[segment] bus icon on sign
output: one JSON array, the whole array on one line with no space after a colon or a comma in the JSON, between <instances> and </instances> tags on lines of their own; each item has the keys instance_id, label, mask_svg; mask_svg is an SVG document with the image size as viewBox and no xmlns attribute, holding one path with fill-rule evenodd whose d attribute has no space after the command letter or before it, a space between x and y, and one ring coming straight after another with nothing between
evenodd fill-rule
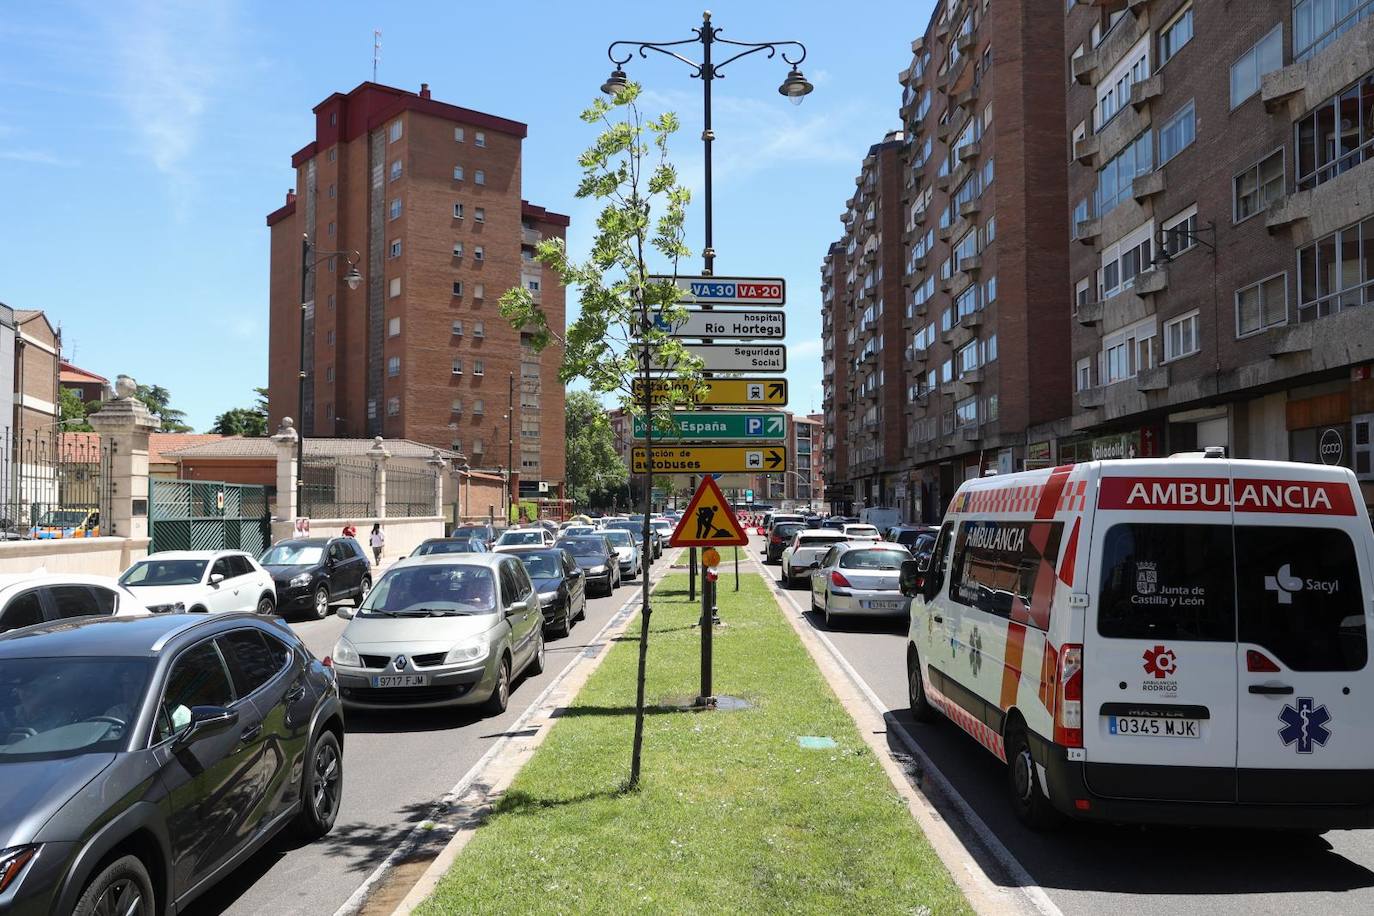
<instances>
[{"instance_id":1,"label":"bus icon on sign","mask_svg":"<svg viewBox=\"0 0 1374 916\"><path fill-rule=\"evenodd\" d=\"M758 451L750 451L746 453L746 467L750 469L761 469L763 466L763 453Z\"/></svg>"},{"instance_id":2,"label":"bus icon on sign","mask_svg":"<svg viewBox=\"0 0 1374 916\"><path fill-rule=\"evenodd\" d=\"M751 401L760 401L764 400L764 384L750 384L747 388L747 399Z\"/></svg>"}]
</instances>

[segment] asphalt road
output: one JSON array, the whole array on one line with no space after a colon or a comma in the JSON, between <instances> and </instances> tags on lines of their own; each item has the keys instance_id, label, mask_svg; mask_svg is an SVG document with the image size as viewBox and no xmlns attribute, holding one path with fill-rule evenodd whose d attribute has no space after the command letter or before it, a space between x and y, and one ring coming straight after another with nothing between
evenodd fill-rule
<instances>
[{"instance_id":1,"label":"asphalt road","mask_svg":"<svg viewBox=\"0 0 1374 916\"><path fill-rule=\"evenodd\" d=\"M1333 831L1320 838L1256 831L1234 831L1069 824L1054 833L1035 833L1019 825L1007 801L1006 768L950 721L919 725L910 718L906 693L905 622L852 622L828 631L821 616L810 612L807 590L786 591L816 630L823 632L867 684L889 713L910 735L1060 911L1071 916L1187 914L1350 913L1374 913L1374 831ZM778 566L770 565L766 574L776 583ZM756 538L750 552L758 558L761 542Z\"/></svg>"},{"instance_id":2,"label":"asphalt road","mask_svg":"<svg viewBox=\"0 0 1374 916\"><path fill-rule=\"evenodd\" d=\"M569 637L548 640L546 673L516 681L506 714L488 719L471 710L424 712L346 713L343 804L332 834L314 844L301 845L283 834L215 886L188 911L188 916L271 914L278 916L333 914L430 810L434 803L449 791L567 665L577 657L615 612L639 594L639 579L624 584L612 597L588 598L586 619L577 623ZM293 626L316 656L328 655L347 622L331 614L325 621L293 622Z\"/></svg>"}]
</instances>

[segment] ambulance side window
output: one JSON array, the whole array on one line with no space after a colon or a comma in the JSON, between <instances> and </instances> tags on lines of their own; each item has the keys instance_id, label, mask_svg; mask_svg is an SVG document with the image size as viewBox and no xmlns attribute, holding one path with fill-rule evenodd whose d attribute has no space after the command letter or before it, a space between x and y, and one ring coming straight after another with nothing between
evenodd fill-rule
<instances>
[{"instance_id":1,"label":"ambulance side window","mask_svg":"<svg viewBox=\"0 0 1374 916\"><path fill-rule=\"evenodd\" d=\"M1240 641L1260 646L1295 671L1356 671L1365 667L1368 657L1365 611L1367 603L1361 588L1360 570L1351 538L1341 530L1285 526L1237 526L1235 532Z\"/></svg>"},{"instance_id":2,"label":"ambulance side window","mask_svg":"<svg viewBox=\"0 0 1374 916\"><path fill-rule=\"evenodd\" d=\"M1213 641L1235 641L1236 633L1232 530L1229 525L1117 524L1108 531L1103 544L1097 631L1108 638Z\"/></svg>"},{"instance_id":3,"label":"ambulance side window","mask_svg":"<svg viewBox=\"0 0 1374 916\"><path fill-rule=\"evenodd\" d=\"M954 524L946 521L939 533L938 538L928 563L927 588L928 600L932 599L942 591L946 572L948 568L952 551Z\"/></svg>"},{"instance_id":4,"label":"ambulance side window","mask_svg":"<svg viewBox=\"0 0 1374 916\"><path fill-rule=\"evenodd\" d=\"M950 596L956 602L1002 618L1015 619L1047 631L1049 623L1050 608L1063 531L1062 522L1014 522L970 521L960 525L951 572Z\"/></svg>"}]
</instances>

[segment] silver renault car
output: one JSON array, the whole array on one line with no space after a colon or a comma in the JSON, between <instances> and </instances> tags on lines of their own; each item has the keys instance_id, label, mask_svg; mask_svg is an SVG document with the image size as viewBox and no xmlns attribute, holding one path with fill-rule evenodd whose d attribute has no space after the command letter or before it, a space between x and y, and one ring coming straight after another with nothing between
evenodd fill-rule
<instances>
[{"instance_id":1,"label":"silver renault car","mask_svg":"<svg viewBox=\"0 0 1374 916\"><path fill-rule=\"evenodd\" d=\"M525 671L537 674L544 670L543 617L535 590L521 561L512 554L434 554L397 562L379 580L335 644L330 661L338 675L341 696L346 707L372 710L482 705L485 712L495 715L506 709L513 680Z\"/></svg>"}]
</instances>

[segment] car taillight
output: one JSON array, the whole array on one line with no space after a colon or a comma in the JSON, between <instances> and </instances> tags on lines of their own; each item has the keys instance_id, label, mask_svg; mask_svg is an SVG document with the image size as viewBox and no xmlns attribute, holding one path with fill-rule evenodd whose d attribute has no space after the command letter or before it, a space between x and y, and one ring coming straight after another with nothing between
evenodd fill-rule
<instances>
[{"instance_id":1,"label":"car taillight","mask_svg":"<svg viewBox=\"0 0 1374 916\"><path fill-rule=\"evenodd\" d=\"M331 668L333 667L332 657L327 655L320 661L324 667Z\"/></svg>"},{"instance_id":2,"label":"car taillight","mask_svg":"<svg viewBox=\"0 0 1374 916\"><path fill-rule=\"evenodd\" d=\"M1276 673L1280 671L1279 666L1263 653L1256 650L1251 649L1246 652L1247 671L1254 673Z\"/></svg>"},{"instance_id":3,"label":"car taillight","mask_svg":"<svg viewBox=\"0 0 1374 916\"><path fill-rule=\"evenodd\" d=\"M848 587L852 587L851 584L843 574L838 571L832 571L830 578L833 586L848 588Z\"/></svg>"},{"instance_id":4,"label":"car taillight","mask_svg":"<svg viewBox=\"0 0 1374 916\"><path fill-rule=\"evenodd\" d=\"M1060 648L1056 680L1056 700L1054 730L1054 741L1062 747L1083 747L1083 689L1082 644L1066 644Z\"/></svg>"},{"instance_id":5,"label":"car taillight","mask_svg":"<svg viewBox=\"0 0 1374 916\"><path fill-rule=\"evenodd\" d=\"M781 543L782 539L779 535L775 533L771 537L770 539L772 543Z\"/></svg>"}]
</instances>

